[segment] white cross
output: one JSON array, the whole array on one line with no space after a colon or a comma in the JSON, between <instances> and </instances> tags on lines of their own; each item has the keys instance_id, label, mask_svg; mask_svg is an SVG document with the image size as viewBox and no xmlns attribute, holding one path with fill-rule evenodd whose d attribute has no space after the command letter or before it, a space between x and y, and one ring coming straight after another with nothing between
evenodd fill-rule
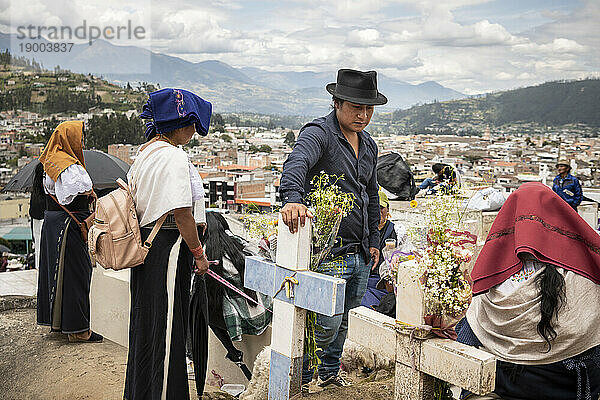
<instances>
[{"instance_id":1,"label":"white cross","mask_svg":"<svg viewBox=\"0 0 600 400\"><path fill-rule=\"evenodd\" d=\"M349 311L349 322L348 339L390 359L395 359L395 400L427 400L433 398L434 377L481 395L493 392L495 383L496 360L494 356L482 350L447 339L433 338L416 331L412 337L409 332L400 332L395 329L396 321L392 318L365 307L360 307ZM414 326L424 325L423 295L418 283L411 274L400 271L398 275L399 282L396 308L398 320Z\"/></svg>"},{"instance_id":2,"label":"white cross","mask_svg":"<svg viewBox=\"0 0 600 400\"><path fill-rule=\"evenodd\" d=\"M288 298L285 290L280 291L274 299L273 306L270 373L269 378L269 400L287 399L300 392L304 341L304 332L307 310L330 316L342 314L344 309L345 280L318 273L308 271L310 263L311 225L309 221L294 234L290 233L288 227L284 225L280 215L279 222L276 263L269 262L259 257L246 257L245 286L258 292L271 296L278 292L286 277L294 276L299 283L293 287L293 297Z\"/></svg>"}]
</instances>

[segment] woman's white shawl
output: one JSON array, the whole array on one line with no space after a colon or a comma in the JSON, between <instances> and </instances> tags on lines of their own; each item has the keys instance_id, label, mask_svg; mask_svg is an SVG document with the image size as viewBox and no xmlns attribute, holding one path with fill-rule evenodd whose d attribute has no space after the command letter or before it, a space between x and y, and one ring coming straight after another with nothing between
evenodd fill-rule
<instances>
[{"instance_id":1,"label":"woman's white shawl","mask_svg":"<svg viewBox=\"0 0 600 400\"><path fill-rule=\"evenodd\" d=\"M537 279L546 267L542 267L510 294L503 293L497 286L492 288L486 293L475 296L467 312L467 319L473 331L487 350L503 361L519 364L532 365L548 364L570 358L600 344L600 286L588 279L573 272L557 267L557 271L565 278L566 303L552 322L557 335L552 344L551 350L547 353L547 344L537 331L537 325L540 320L540 297Z\"/></svg>"}]
</instances>

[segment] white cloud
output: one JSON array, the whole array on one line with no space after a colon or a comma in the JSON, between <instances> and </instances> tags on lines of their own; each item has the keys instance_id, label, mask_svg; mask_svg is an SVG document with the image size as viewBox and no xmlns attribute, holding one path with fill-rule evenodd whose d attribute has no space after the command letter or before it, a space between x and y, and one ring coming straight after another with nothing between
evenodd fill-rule
<instances>
[{"instance_id":1,"label":"white cloud","mask_svg":"<svg viewBox=\"0 0 600 400\"><path fill-rule=\"evenodd\" d=\"M169 12L153 13L152 28L153 39L157 41L155 45L155 50L162 50L172 54L183 53L190 53L219 54L239 51L243 48L240 43L241 34L237 32L221 27L220 22L222 18L216 13L202 9L185 9Z\"/></svg>"},{"instance_id":2,"label":"white cloud","mask_svg":"<svg viewBox=\"0 0 600 400\"><path fill-rule=\"evenodd\" d=\"M346 44L351 47L381 47L385 44L380 40L380 33L375 29L355 29L349 32L346 40Z\"/></svg>"},{"instance_id":3,"label":"white cloud","mask_svg":"<svg viewBox=\"0 0 600 400\"><path fill-rule=\"evenodd\" d=\"M509 80L514 79L514 75L510 74L511 73L503 72L504 71L500 72L495 75L495 79L503 81L505 80Z\"/></svg>"},{"instance_id":4,"label":"white cloud","mask_svg":"<svg viewBox=\"0 0 600 400\"><path fill-rule=\"evenodd\" d=\"M521 53L553 55L581 54L586 51L586 47L578 43L574 40L563 38L555 38L552 42L541 44L531 42L515 45L514 50Z\"/></svg>"},{"instance_id":5,"label":"white cloud","mask_svg":"<svg viewBox=\"0 0 600 400\"><path fill-rule=\"evenodd\" d=\"M562 13L553 15L552 21L537 27L533 27L525 33L528 37L537 42L550 42L557 38L566 38L576 41L580 44L594 46L597 50L600 45L600 36L598 26L598 22L600 19L600 2L596 0L581 0L581 7L574 9L571 13L567 14Z\"/></svg>"},{"instance_id":6,"label":"white cloud","mask_svg":"<svg viewBox=\"0 0 600 400\"><path fill-rule=\"evenodd\" d=\"M509 7L501 2L486 0L379 0L368 1L348 0L260 0L205 0L201 4L193 0L181 0L177 2L159 2L148 0L133 0L124 5L122 0L28 0L25 8L20 1L0 0L0 24L32 21L36 24L75 24L86 18L105 24L137 18L137 14L151 15L152 19L146 23L151 29L153 50L176 55L192 61L217 59L238 67L251 66L276 71L302 71L333 72L341 67L378 70L389 76L414 83L432 80L466 93L476 93L538 83L542 81L598 75L600 70L600 36L597 22L600 18L600 0L582 0L577 6L567 2L557 9L546 9L526 0ZM539 16L530 20L545 21L540 25L517 31L491 11L500 8L517 20L521 13ZM463 11L472 6L469 15L466 19Z\"/></svg>"},{"instance_id":7,"label":"white cloud","mask_svg":"<svg viewBox=\"0 0 600 400\"><path fill-rule=\"evenodd\" d=\"M231 10L238 10L243 8L243 6L240 1L230 0L215 0L211 2L213 6L220 8Z\"/></svg>"}]
</instances>

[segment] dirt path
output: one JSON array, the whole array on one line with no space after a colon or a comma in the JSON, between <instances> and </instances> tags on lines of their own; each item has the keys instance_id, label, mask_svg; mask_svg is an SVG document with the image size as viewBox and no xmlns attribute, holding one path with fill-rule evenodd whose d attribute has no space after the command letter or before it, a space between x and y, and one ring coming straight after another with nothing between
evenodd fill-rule
<instances>
[{"instance_id":1,"label":"dirt path","mask_svg":"<svg viewBox=\"0 0 600 400\"><path fill-rule=\"evenodd\" d=\"M48 328L35 325L35 309L14 309L0 313L0 357L2 361L0 368L0 391L3 399L9 400L32 399L48 400L87 399L118 399L122 398L127 353L125 348L108 341L100 344L69 344L65 335L54 333L50 334Z\"/></svg>"},{"instance_id":2,"label":"dirt path","mask_svg":"<svg viewBox=\"0 0 600 400\"><path fill-rule=\"evenodd\" d=\"M68 343L66 336L58 333L49 333L49 328L36 326L34 308L5 309L13 307L13 303L6 307L6 298L0 298L0 399L8 400L122 400L127 353L126 348L109 341L98 344L74 344ZM329 390L304 396L312 400L352 399L379 400L391 400L393 396L392 378L379 382L371 382L344 388ZM203 399L218 400L226 400L234 398L221 392L206 393ZM197 399L193 383L191 380L190 399Z\"/></svg>"}]
</instances>

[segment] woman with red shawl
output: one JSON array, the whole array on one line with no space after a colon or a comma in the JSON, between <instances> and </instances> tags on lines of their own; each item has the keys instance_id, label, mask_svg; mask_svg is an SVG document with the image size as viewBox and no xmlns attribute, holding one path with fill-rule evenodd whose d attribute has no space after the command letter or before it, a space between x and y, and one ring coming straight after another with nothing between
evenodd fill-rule
<instances>
[{"instance_id":1,"label":"woman with red shawl","mask_svg":"<svg viewBox=\"0 0 600 400\"><path fill-rule=\"evenodd\" d=\"M528 183L523 185L509 197L498 214L472 272L474 297L458 335L458 341L483 348L498 357L495 393L479 398L464 392L463 399L504 399L535 400L598 399L600 392L600 327L600 236L566 203L549 188L540 183Z\"/></svg>"}]
</instances>

